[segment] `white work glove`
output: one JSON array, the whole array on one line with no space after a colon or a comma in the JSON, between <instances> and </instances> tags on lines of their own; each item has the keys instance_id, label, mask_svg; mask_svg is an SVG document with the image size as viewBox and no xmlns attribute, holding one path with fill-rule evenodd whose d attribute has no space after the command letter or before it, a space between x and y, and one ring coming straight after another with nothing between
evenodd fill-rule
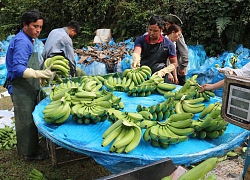
<instances>
[{"instance_id":1,"label":"white work glove","mask_svg":"<svg viewBox=\"0 0 250 180\"><path fill-rule=\"evenodd\" d=\"M163 77L168 73L172 72L175 68L176 68L174 64L171 64L166 67L154 73L153 76L156 75L157 75L162 78Z\"/></svg>"},{"instance_id":2,"label":"white work glove","mask_svg":"<svg viewBox=\"0 0 250 180\"><path fill-rule=\"evenodd\" d=\"M141 58L139 54L137 53L133 53L132 58L131 68L134 69L136 69L140 67L140 62Z\"/></svg>"},{"instance_id":3,"label":"white work glove","mask_svg":"<svg viewBox=\"0 0 250 180\"><path fill-rule=\"evenodd\" d=\"M35 70L31 68L27 68L23 73L23 76L21 77L26 78L41 78L46 79L53 80L56 73L56 72L51 71L51 68L52 66L48 67L47 69L43 70Z\"/></svg>"},{"instance_id":4,"label":"white work glove","mask_svg":"<svg viewBox=\"0 0 250 180\"><path fill-rule=\"evenodd\" d=\"M233 69L226 67L228 68L218 68L218 70L219 72L224 74L227 75L233 75L234 73Z\"/></svg>"}]
</instances>

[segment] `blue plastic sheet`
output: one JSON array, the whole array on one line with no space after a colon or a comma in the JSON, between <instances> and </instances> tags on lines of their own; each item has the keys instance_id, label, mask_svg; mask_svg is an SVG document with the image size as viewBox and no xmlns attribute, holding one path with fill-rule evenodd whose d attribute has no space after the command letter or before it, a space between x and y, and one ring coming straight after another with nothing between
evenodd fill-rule
<instances>
[{"instance_id":1,"label":"blue plastic sheet","mask_svg":"<svg viewBox=\"0 0 250 180\"><path fill-rule=\"evenodd\" d=\"M37 38L36 37L34 44L34 51L38 53L39 63L40 67L42 65L43 61L42 53L44 48L44 43L40 40Z\"/></svg>"},{"instance_id":2,"label":"blue plastic sheet","mask_svg":"<svg viewBox=\"0 0 250 180\"><path fill-rule=\"evenodd\" d=\"M131 67L132 60L132 56L128 54L127 53L123 59L120 64L121 68L121 70L122 72L126 70L126 69L130 69Z\"/></svg>"},{"instance_id":3,"label":"blue plastic sheet","mask_svg":"<svg viewBox=\"0 0 250 180\"><path fill-rule=\"evenodd\" d=\"M189 78L196 74L198 75L197 81L200 85L208 83L208 84L215 83L225 78L225 75L220 73L216 67L215 66L233 68L231 69L237 68L241 68L250 61L250 57L249 54L250 50L246 48L245 47L244 49L242 45L239 45L235 51L236 52L230 52L232 53L226 51L222 53L219 57L216 57L206 58L204 49L199 45L195 46L188 46L189 50L189 60L188 71L186 77L187 78ZM221 88L214 91L214 92L217 96L222 97L223 93L223 88ZM234 55L239 60L235 64L236 67L233 67L232 62L231 64L231 59Z\"/></svg>"},{"instance_id":4,"label":"blue plastic sheet","mask_svg":"<svg viewBox=\"0 0 250 180\"><path fill-rule=\"evenodd\" d=\"M97 61L93 61L92 63L86 66L87 65L83 64L81 65L81 69L83 69L86 73L88 76L97 75L103 75L107 74L107 69L105 64Z\"/></svg>"},{"instance_id":5,"label":"blue plastic sheet","mask_svg":"<svg viewBox=\"0 0 250 180\"><path fill-rule=\"evenodd\" d=\"M0 66L0 85L3 86L6 80L7 73L7 69L4 67L5 68L1 69L1 64Z\"/></svg>"},{"instance_id":6,"label":"blue plastic sheet","mask_svg":"<svg viewBox=\"0 0 250 180\"><path fill-rule=\"evenodd\" d=\"M228 125L227 129L223 135L216 139L210 140L190 139L185 142L182 142L174 145L170 145L168 149L164 149L153 147L142 139L138 147L128 154L109 153L109 146L105 147L101 147L103 133L110 125L109 121L102 122L97 124L83 125L78 124L71 119L71 116L66 123L61 125L49 125L44 121L42 112L45 106L49 104L50 101L48 97L41 101L36 107L33 113L34 120L40 133L51 140L53 142L62 147L78 153L81 153L91 157L98 163L113 173L117 173L140 166L145 165L164 158L169 158L177 165L189 165L214 156L219 156L223 155L228 151L232 150L240 145L247 138L249 131L232 124ZM136 112L136 108L138 104L149 106L156 104L165 100L162 95L152 94L147 97L128 97L126 93L120 92L114 92L115 95L121 97L125 105L124 111ZM217 97L211 98L210 102L214 102L221 101L221 98ZM197 113L194 119L199 118Z\"/></svg>"},{"instance_id":7,"label":"blue plastic sheet","mask_svg":"<svg viewBox=\"0 0 250 180\"><path fill-rule=\"evenodd\" d=\"M188 58L189 56L188 70L192 70L197 68L204 64L205 61L207 56L206 57L206 53L203 46L199 44L198 44L195 46L188 45Z\"/></svg>"}]
</instances>

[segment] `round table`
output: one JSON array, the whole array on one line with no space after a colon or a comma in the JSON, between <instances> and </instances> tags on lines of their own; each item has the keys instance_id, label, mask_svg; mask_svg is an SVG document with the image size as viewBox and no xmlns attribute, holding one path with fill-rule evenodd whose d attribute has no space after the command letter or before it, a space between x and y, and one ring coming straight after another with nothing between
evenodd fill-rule
<instances>
[{"instance_id":1,"label":"round table","mask_svg":"<svg viewBox=\"0 0 250 180\"><path fill-rule=\"evenodd\" d=\"M165 158L169 158L177 165L189 165L211 157L224 155L228 151L230 151L239 146L243 142L244 142L249 134L249 131L229 123L228 127L223 135L216 139L210 140L202 140L195 138L189 138L189 140L174 145L170 145L168 149L157 148L152 146L142 139L138 147L128 154L109 153L109 146L103 147L101 146L103 133L110 125L109 121L102 122L95 124L83 125L85 124L78 124L70 117L65 124L58 125L48 124L43 119L43 109L51 102L48 96L37 105L33 113L34 121L40 133L54 143L62 147L75 152L84 154L93 158L98 163L113 173L117 173L136 167L148 164ZM147 97L131 97L124 93L115 91L114 95L121 97L125 105L124 111L136 112L136 108L138 104L149 106L162 102L165 98L161 95L153 94ZM220 101L222 100L218 96L210 99L210 103ZM194 118L198 118L198 114L196 114ZM209 103L205 103L206 106Z\"/></svg>"}]
</instances>

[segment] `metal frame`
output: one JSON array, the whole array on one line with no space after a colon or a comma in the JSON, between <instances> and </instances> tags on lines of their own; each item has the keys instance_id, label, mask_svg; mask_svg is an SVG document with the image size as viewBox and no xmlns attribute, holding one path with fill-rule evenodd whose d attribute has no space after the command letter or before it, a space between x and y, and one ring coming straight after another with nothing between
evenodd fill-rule
<instances>
[{"instance_id":1,"label":"metal frame","mask_svg":"<svg viewBox=\"0 0 250 180\"><path fill-rule=\"evenodd\" d=\"M88 156L76 153L69 150L68 151L67 149L69 155L74 155L72 154L77 155L75 154L79 155L79 157L77 156L76 158L68 160L62 161L60 161L60 157L57 155L57 151L62 150L67 150L63 148L57 145L51 141L47 138L46 139L46 144L49 155L50 159L51 157L51 162L53 167L58 167L58 165L60 165L72 162L81 160L86 159L90 159L90 157L88 157Z\"/></svg>"}]
</instances>

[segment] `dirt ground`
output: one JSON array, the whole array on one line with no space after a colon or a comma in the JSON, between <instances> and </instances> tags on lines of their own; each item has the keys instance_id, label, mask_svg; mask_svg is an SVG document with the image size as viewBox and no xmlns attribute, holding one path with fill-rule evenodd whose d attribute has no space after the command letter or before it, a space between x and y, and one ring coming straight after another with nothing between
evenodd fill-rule
<instances>
[{"instance_id":1,"label":"dirt ground","mask_svg":"<svg viewBox=\"0 0 250 180\"><path fill-rule=\"evenodd\" d=\"M1 95L2 97L0 99L0 110L11 110L13 106L13 104L11 100L10 96L6 97L2 95ZM6 92L6 89L1 86L0 87L0 93Z\"/></svg>"}]
</instances>

